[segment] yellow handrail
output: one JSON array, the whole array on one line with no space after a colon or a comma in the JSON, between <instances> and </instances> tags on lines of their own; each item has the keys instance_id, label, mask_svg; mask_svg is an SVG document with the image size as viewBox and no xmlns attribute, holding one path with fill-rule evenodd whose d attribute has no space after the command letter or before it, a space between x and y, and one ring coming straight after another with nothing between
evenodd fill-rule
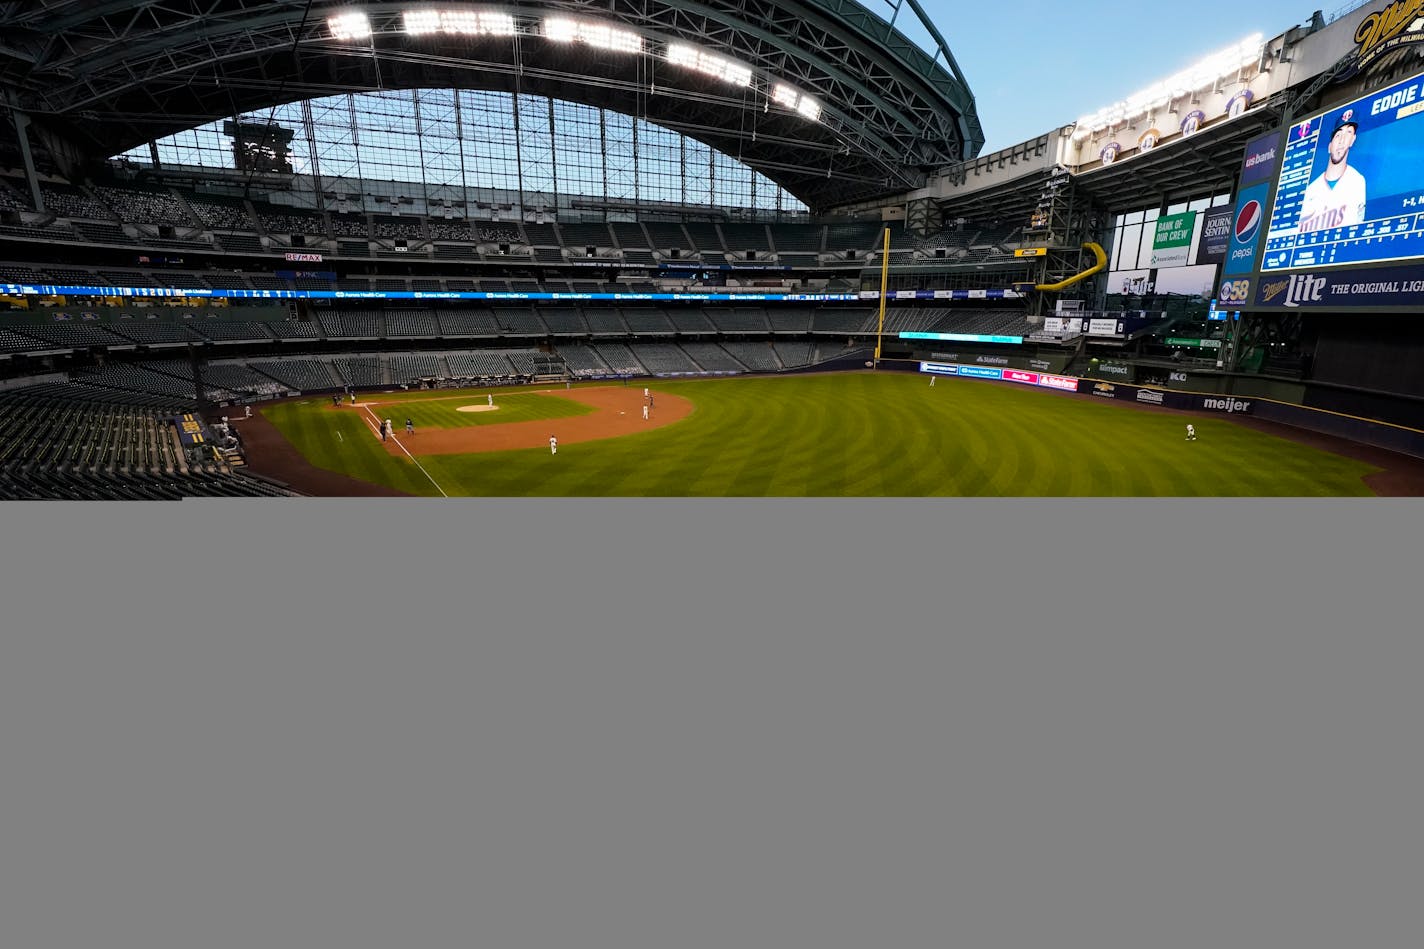
<instances>
[{"instance_id":1,"label":"yellow handrail","mask_svg":"<svg viewBox=\"0 0 1424 949\"><path fill-rule=\"evenodd\" d=\"M1100 245L1094 242L1083 243L1082 248L1092 251L1096 258L1096 264L1090 268L1056 283L1035 285L1034 289L1040 291L1058 291L1070 286L1105 269L1107 262L1106 253Z\"/></svg>"}]
</instances>

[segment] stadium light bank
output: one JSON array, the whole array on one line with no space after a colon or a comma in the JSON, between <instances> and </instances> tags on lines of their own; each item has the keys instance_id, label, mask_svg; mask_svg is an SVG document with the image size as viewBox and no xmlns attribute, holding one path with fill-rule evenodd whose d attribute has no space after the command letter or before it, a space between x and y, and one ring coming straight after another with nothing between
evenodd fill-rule
<instances>
[{"instance_id":1,"label":"stadium light bank","mask_svg":"<svg viewBox=\"0 0 1424 949\"><path fill-rule=\"evenodd\" d=\"M446 7L435 8L420 7L402 11L400 21L403 33L414 38L438 34L472 36L515 36L519 31L515 16L495 9ZM619 53L641 54L647 52L648 41L640 34L596 21L547 16L539 24L538 31L546 40L562 43L578 43ZM740 88L752 87L755 75L753 68L735 60L714 54L685 43L671 42L663 45L662 58L669 64L694 71ZM771 80L768 100L812 122L822 122L823 106L815 98L783 82ZM331 38L337 40L365 40L371 38L374 31L369 17L362 11L349 11L328 17L327 26Z\"/></svg>"},{"instance_id":2,"label":"stadium light bank","mask_svg":"<svg viewBox=\"0 0 1424 949\"><path fill-rule=\"evenodd\" d=\"M1259 62L1264 45L1264 35L1258 32L1231 46L1207 57L1196 64L1118 102L1077 120L1072 139L1078 142L1110 127L1148 113L1190 93L1215 83L1220 79L1236 75L1242 68Z\"/></svg>"}]
</instances>

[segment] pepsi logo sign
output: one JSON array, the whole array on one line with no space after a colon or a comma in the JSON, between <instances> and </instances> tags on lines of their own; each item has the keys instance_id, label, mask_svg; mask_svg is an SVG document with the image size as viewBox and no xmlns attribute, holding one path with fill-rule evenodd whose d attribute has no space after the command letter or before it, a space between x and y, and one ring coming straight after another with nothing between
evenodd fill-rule
<instances>
[{"instance_id":1,"label":"pepsi logo sign","mask_svg":"<svg viewBox=\"0 0 1424 949\"><path fill-rule=\"evenodd\" d=\"M1254 239L1261 223L1263 215L1261 202L1253 199L1246 202L1238 212L1234 225L1234 238L1239 243L1245 243Z\"/></svg>"}]
</instances>

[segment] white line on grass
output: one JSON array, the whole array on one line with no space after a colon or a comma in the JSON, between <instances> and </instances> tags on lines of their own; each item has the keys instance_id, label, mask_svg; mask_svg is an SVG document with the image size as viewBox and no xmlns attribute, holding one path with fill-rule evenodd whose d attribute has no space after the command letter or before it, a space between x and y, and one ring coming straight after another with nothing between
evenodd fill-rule
<instances>
[{"instance_id":1,"label":"white line on grass","mask_svg":"<svg viewBox=\"0 0 1424 949\"><path fill-rule=\"evenodd\" d=\"M443 497L450 497L428 472L414 457L392 432L391 438L432 483ZM373 429L377 437L380 437L380 421L369 406L365 406L365 410L375 421Z\"/></svg>"}]
</instances>

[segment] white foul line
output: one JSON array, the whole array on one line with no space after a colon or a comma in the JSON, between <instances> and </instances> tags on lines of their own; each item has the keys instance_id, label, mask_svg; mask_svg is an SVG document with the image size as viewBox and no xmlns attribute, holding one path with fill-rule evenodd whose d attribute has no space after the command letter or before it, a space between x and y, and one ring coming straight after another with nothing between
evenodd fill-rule
<instances>
[{"instance_id":1,"label":"white foul line","mask_svg":"<svg viewBox=\"0 0 1424 949\"><path fill-rule=\"evenodd\" d=\"M411 454L393 433L389 436L407 455L412 461L432 483L443 496L448 498L449 496L426 470ZM363 406L365 410L377 422L376 429L376 433L379 438L380 419L374 414L369 406Z\"/></svg>"}]
</instances>

